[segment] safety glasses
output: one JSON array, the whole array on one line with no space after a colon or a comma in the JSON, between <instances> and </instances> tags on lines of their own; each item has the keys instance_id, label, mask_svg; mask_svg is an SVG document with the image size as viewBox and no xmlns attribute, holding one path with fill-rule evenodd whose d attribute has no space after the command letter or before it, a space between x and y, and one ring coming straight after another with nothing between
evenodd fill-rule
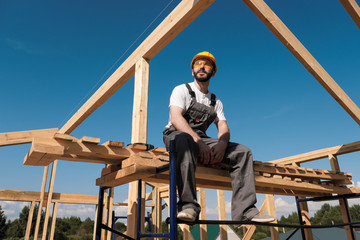
<instances>
[{"instance_id":1,"label":"safety glasses","mask_svg":"<svg viewBox=\"0 0 360 240\"><path fill-rule=\"evenodd\" d=\"M193 67L195 68L199 68L203 67L207 69L212 69L213 67L212 63L208 61L201 60L197 60L196 62L195 60Z\"/></svg>"}]
</instances>

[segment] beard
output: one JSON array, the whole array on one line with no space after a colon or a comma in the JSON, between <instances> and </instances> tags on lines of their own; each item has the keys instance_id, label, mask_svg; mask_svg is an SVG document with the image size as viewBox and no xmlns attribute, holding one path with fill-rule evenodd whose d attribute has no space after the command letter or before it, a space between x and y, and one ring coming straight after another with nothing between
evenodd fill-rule
<instances>
[{"instance_id":1,"label":"beard","mask_svg":"<svg viewBox=\"0 0 360 240\"><path fill-rule=\"evenodd\" d=\"M197 71L196 74L193 70L194 77L197 81L201 82L205 82L209 81L212 76L213 72L212 70L210 73L208 73L202 70ZM198 74L199 72L206 73L206 76L201 76L203 77L198 76Z\"/></svg>"}]
</instances>

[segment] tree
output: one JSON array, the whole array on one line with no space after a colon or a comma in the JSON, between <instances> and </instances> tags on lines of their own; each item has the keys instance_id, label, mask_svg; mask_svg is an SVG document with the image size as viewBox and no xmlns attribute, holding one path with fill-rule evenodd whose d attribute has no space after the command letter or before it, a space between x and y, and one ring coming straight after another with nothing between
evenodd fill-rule
<instances>
[{"instance_id":1,"label":"tree","mask_svg":"<svg viewBox=\"0 0 360 240\"><path fill-rule=\"evenodd\" d=\"M5 238L6 229L7 229L6 221L6 217L3 210L2 209L1 204L0 206L0 240Z\"/></svg>"}]
</instances>

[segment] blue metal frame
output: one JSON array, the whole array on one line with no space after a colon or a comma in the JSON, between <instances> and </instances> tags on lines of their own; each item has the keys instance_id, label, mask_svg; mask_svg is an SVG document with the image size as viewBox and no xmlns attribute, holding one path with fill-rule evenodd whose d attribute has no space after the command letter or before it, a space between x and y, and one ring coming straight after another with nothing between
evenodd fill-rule
<instances>
[{"instance_id":1,"label":"blue metal frame","mask_svg":"<svg viewBox=\"0 0 360 240\"><path fill-rule=\"evenodd\" d=\"M168 238L172 240L177 240L177 221L176 217L177 213L176 208L177 203L176 186L176 171L175 150L175 146L174 141L170 141L170 164L162 167L157 168L156 172L158 173L163 172L169 170L169 186L170 192L169 196L170 200L170 232L166 233L141 233L141 205L142 179L138 180L138 195L137 218L137 232L136 239L139 240L144 237L149 237ZM99 193L98 210L97 218L96 235L95 240L101 240L101 229L105 229L117 234L127 239L136 240L126 235L114 230L114 220L113 223L112 228L107 227L106 225L102 224L103 207L104 191L109 187L100 187ZM151 219L149 223L151 225Z\"/></svg>"},{"instance_id":2,"label":"blue metal frame","mask_svg":"<svg viewBox=\"0 0 360 240\"><path fill-rule=\"evenodd\" d=\"M348 204L346 200L349 198L355 198L360 197L360 193L356 193L354 194L349 194L332 196L316 197L309 198L305 198L299 199L297 196L296 198L295 196L298 213L300 225L302 225L304 224L302 220L300 204L300 202L315 201L321 201L332 200L343 199L344 201L347 218L348 223L351 223L351 221L349 209ZM348 226L350 227L352 239L355 240L355 237L353 228L354 228L353 224L349 224ZM305 240L305 233L303 228L301 228L301 231L303 240Z\"/></svg>"}]
</instances>

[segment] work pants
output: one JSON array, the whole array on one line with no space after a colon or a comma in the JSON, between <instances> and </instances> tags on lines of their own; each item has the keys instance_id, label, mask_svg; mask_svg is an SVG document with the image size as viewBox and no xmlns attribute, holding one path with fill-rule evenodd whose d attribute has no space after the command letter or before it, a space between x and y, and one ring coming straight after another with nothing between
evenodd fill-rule
<instances>
[{"instance_id":1,"label":"work pants","mask_svg":"<svg viewBox=\"0 0 360 240\"><path fill-rule=\"evenodd\" d=\"M250 149L243 145L235 143L229 142L225 154L223 161L224 162L229 164L229 170L231 178L232 190L232 199L231 212L232 220L239 220L243 221L250 220L259 212L255 206L256 200L256 195L253 168L253 157ZM164 135L164 141L167 148L169 148L170 140L175 140L176 164L176 178L179 196L178 211L191 207L199 214L201 209L197 201L196 192L196 188L195 173L199 150L198 145L189 134L183 132L175 131L168 135ZM218 140L211 138L201 138L210 148L217 144Z\"/></svg>"}]
</instances>

